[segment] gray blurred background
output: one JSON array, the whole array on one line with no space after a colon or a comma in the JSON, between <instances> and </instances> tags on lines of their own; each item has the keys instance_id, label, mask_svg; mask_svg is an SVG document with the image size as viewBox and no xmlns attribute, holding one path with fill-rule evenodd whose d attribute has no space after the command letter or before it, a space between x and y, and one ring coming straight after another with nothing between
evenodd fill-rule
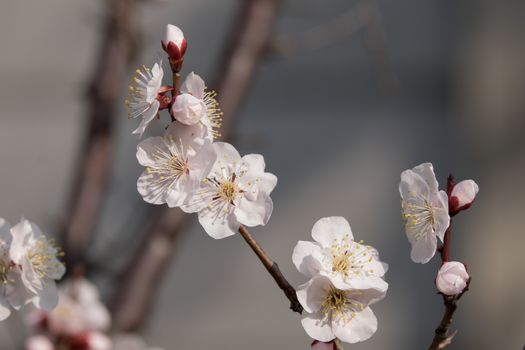
<instances>
[{"instance_id":1,"label":"gray blurred background","mask_svg":"<svg viewBox=\"0 0 525 350\"><path fill-rule=\"evenodd\" d=\"M442 185L450 171L459 179L474 178L481 188L475 206L455 218L451 257L467 263L474 282L462 301L451 329L460 330L449 349L521 349L525 343L524 257L525 233L523 228L525 151L525 5L523 1L458 0L398 0L379 2L386 47L394 86L381 87L385 72L376 70L362 30L285 56L273 55L262 60L233 130L233 141L241 153L262 153L268 167L280 180L273 194L275 209L269 224L251 231L295 286L306 281L292 266L291 254L297 240L309 240L312 224L322 216L342 215L349 219L355 236L376 247L390 267L386 278L390 285L387 298L372 308L379 319L379 329L372 339L347 349L426 349L444 309L432 283L439 261L423 265L411 263L401 220L397 189L400 171L431 160ZM58 232L64 220L85 128L85 89L93 70L102 33L101 20L106 10L103 1L26 0L0 3L0 215L14 224L22 215L40 224L48 232ZM194 218L177 240L173 256L141 332L150 344L169 349L308 349L310 340L301 327L298 315L289 311L287 301L239 235L218 242L208 237ZM123 100L133 68L128 70L118 107L111 179L86 253L97 267L88 275L100 286L108 303L120 281L114 275L139 244L150 206L142 201L134 186L141 170L134 157L138 139L130 134L137 122L127 120ZM189 42L183 73L194 71L210 81L240 2L236 0L175 0L139 3L135 18L142 44L135 66L153 63L167 22L182 27ZM348 0L284 0L278 15L275 33L301 36L305 31L329 23L349 10L356 3ZM1 349L18 349L25 333L20 315L0 324ZM160 134L162 122L148 132Z\"/></svg>"}]
</instances>

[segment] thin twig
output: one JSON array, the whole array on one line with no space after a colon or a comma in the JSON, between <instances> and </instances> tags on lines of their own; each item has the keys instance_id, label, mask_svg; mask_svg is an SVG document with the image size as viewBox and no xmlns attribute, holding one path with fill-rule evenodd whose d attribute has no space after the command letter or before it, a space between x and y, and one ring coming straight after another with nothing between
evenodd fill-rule
<instances>
[{"instance_id":1,"label":"thin twig","mask_svg":"<svg viewBox=\"0 0 525 350\"><path fill-rule=\"evenodd\" d=\"M186 225L188 216L179 210L159 207L153 211L151 225L135 255L131 258L116 292L112 309L114 331L134 331L142 325L160 281L172 257L176 241ZM272 33L280 0L243 0L243 5L229 36L229 41L226 45L222 60L217 70L218 74L217 83L212 86L218 91L218 101L224 114L221 132L224 140L230 136L233 126L234 120L248 90L254 75L256 67L262 56Z\"/></svg>"},{"instance_id":2,"label":"thin twig","mask_svg":"<svg viewBox=\"0 0 525 350\"><path fill-rule=\"evenodd\" d=\"M297 298L296 292L294 288L287 280L281 272L277 264L271 259L246 228L245 226L241 225L239 229L239 232L258 257L272 277L273 277L279 287L290 301L290 309L300 314L302 313L303 309Z\"/></svg>"},{"instance_id":3,"label":"thin twig","mask_svg":"<svg viewBox=\"0 0 525 350\"><path fill-rule=\"evenodd\" d=\"M88 90L88 109L84 144L77 168L65 226L62 233L63 247L66 253L66 263L71 267L82 262L84 249L94 226L96 218L110 174L111 158L113 143L111 136L117 100L120 96L122 82L136 51L136 36L133 29L133 15L135 8L135 0L110 0L108 4L108 12L105 27L102 33L102 43L94 74Z\"/></svg>"}]
</instances>

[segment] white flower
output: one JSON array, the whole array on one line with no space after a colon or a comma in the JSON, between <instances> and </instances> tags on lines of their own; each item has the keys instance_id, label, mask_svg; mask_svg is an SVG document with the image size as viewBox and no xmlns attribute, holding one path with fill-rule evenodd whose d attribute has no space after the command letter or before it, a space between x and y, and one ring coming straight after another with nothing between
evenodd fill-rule
<instances>
[{"instance_id":1,"label":"white flower","mask_svg":"<svg viewBox=\"0 0 525 350\"><path fill-rule=\"evenodd\" d=\"M309 278L319 273L329 278L336 288L343 289L375 289L380 292L386 292L388 285L382 278L388 269L388 265L380 261L378 252L374 248L355 241L348 221L342 217L326 217L317 221L312 230L312 236L316 242L298 241L293 253L293 261L298 270Z\"/></svg>"},{"instance_id":2,"label":"white flower","mask_svg":"<svg viewBox=\"0 0 525 350\"><path fill-rule=\"evenodd\" d=\"M439 270L436 280L436 285L439 291L444 294L451 296L456 295L462 293L467 286L469 280L469 276L464 265L460 262L454 261L450 261L443 264Z\"/></svg>"},{"instance_id":3,"label":"white flower","mask_svg":"<svg viewBox=\"0 0 525 350\"><path fill-rule=\"evenodd\" d=\"M200 122L208 129L208 137L211 141L221 135L217 130L221 127L222 117L222 113L215 98L217 94L213 91L207 92L204 81L197 75L192 72L187 77L181 87L181 94L178 95L172 105L171 113L176 120L187 125L192 125Z\"/></svg>"},{"instance_id":4,"label":"white flower","mask_svg":"<svg viewBox=\"0 0 525 350\"><path fill-rule=\"evenodd\" d=\"M479 186L472 180L464 180L454 185L450 195L449 203L451 212L458 212L465 209L469 208L472 204L476 196L479 191Z\"/></svg>"},{"instance_id":5,"label":"white flower","mask_svg":"<svg viewBox=\"0 0 525 350\"><path fill-rule=\"evenodd\" d=\"M209 140L203 139L206 131L202 125L185 126L177 122L173 122L166 131L164 137L151 137L141 142L137 147L137 155L138 162L147 168L138 179L137 187L138 191L146 202L154 204L160 204L167 203L169 207L178 207L184 204L200 185L202 180L209 172L216 158L216 155Z\"/></svg>"},{"instance_id":6,"label":"white flower","mask_svg":"<svg viewBox=\"0 0 525 350\"><path fill-rule=\"evenodd\" d=\"M54 350L55 348L53 344L46 336L40 335L34 335L36 336L32 336L26 340L25 346L26 350Z\"/></svg>"},{"instance_id":7,"label":"white flower","mask_svg":"<svg viewBox=\"0 0 525 350\"><path fill-rule=\"evenodd\" d=\"M183 33L181 29L174 25L168 24L166 27L166 33L163 41L162 42L163 49L168 53L169 57L177 60L181 59L184 55L187 47L187 43Z\"/></svg>"},{"instance_id":8,"label":"white flower","mask_svg":"<svg viewBox=\"0 0 525 350\"><path fill-rule=\"evenodd\" d=\"M57 307L47 315L47 323L50 330L55 334L59 334L69 336L73 336L81 334L85 332L103 332L109 330L111 319L109 312L100 300L99 294L95 286L88 281L82 278L76 278L73 280L69 281L62 285L59 291L59 302Z\"/></svg>"},{"instance_id":9,"label":"white flower","mask_svg":"<svg viewBox=\"0 0 525 350\"><path fill-rule=\"evenodd\" d=\"M308 282L298 287L297 296L306 313L303 317L301 322L305 330L310 337L323 342L327 342L336 338L348 343L357 343L368 339L377 331L377 320L369 305L379 300L385 294L373 289L355 289L341 290L336 288L326 276L316 275Z\"/></svg>"},{"instance_id":10,"label":"white flower","mask_svg":"<svg viewBox=\"0 0 525 350\"><path fill-rule=\"evenodd\" d=\"M402 214L408 239L412 246L411 257L414 262L421 263L427 263L435 254L437 246L437 237L443 240L445 232L449 225L450 219L448 208L448 201L447 194L443 191L438 191L438 184L431 163L424 163L409 170L402 171L399 189L402 200Z\"/></svg>"},{"instance_id":11,"label":"white flower","mask_svg":"<svg viewBox=\"0 0 525 350\"><path fill-rule=\"evenodd\" d=\"M207 233L214 238L219 239L235 234L242 223L247 226L265 225L271 216L273 205L270 195L278 180L274 174L264 172L265 166L264 158L260 155L250 154L241 158L236 149L228 143L216 142L213 147L217 155L217 159L206 179L201 183L201 187L191 199L188 206L181 208L187 212L198 212L199 221Z\"/></svg>"},{"instance_id":12,"label":"white flower","mask_svg":"<svg viewBox=\"0 0 525 350\"><path fill-rule=\"evenodd\" d=\"M46 310L52 310L58 304L58 296L55 281L61 278L65 272L65 267L58 258L61 254L54 242L43 235L37 225L26 220L22 219L20 223L11 228L12 240L10 251L10 257L14 264L18 265L21 269L21 279L29 294L29 298L25 302L31 302L38 308Z\"/></svg>"},{"instance_id":13,"label":"white flower","mask_svg":"<svg viewBox=\"0 0 525 350\"><path fill-rule=\"evenodd\" d=\"M126 102L129 118L135 118L142 117L141 123L132 133L142 136L147 126L157 115L160 107L164 100L164 97L160 95L163 75L162 60L155 63L151 69L145 66L137 70L132 85L129 86L129 98Z\"/></svg>"}]
</instances>

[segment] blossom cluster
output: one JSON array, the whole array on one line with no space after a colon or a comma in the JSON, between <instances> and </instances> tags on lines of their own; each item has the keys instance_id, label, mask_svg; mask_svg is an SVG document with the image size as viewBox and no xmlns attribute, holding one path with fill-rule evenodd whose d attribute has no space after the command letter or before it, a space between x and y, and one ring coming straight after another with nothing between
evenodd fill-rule
<instances>
[{"instance_id":1,"label":"blossom cluster","mask_svg":"<svg viewBox=\"0 0 525 350\"><path fill-rule=\"evenodd\" d=\"M37 225L27 220L23 219L13 227L4 219L0 217L0 321L9 317L13 309L18 310L28 304L33 304L37 309L50 310L57 306L58 296L55 281L60 279L65 274L65 267L59 258L62 254L52 239L47 238L41 231Z\"/></svg>"},{"instance_id":2,"label":"blossom cluster","mask_svg":"<svg viewBox=\"0 0 525 350\"><path fill-rule=\"evenodd\" d=\"M256 154L249 154L241 157L239 153L230 143L214 142L219 135L222 116L214 91L207 91L204 81L196 74L190 73L178 90L176 77L173 86L162 86L163 71L161 60L151 68L144 67L138 71L130 90L130 98L127 102L130 118L142 118L140 125L133 133L142 135L150 122L163 110L168 110L171 120L163 136L150 137L141 141L137 147L137 161L146 168L138 180L137 186L138 191L145 201L152 204L166 204L171 208L177 207L187 213L197 213L199 221L208 234L217 239L227 237L236 233L241 225L251 226L266 225L274 208L270 195L278 180L273 174L265 172L265 162L263 156ZM182 31L176 26L168 25L162 45L167 54L172 72L177 78L187 45Z\"/></svg>"},{"instance_id":3,"label":"blossom cluster","mask_svg":"<svg viewBox=\"0 0 525 350\"><path fill-rule=\"evenodd\" d=\"M411 253L411 259L417 263L427 263L433 258L438 248L438 239L444 244L446 233L449 228L452 217L471 206L479 190L479 186L472 180L464 180L456 184L450 177L446 191L440 190L437 182L432 163L423 163L411 169L406 170L401 173L401 181L399 185L399 191L401 196L402 216L407 237L412 246ZM444 260L436 279L436 285L441 293L448 295L457 295L464 291L468 284L469 278L466 268L461 262ZM439 248L444 250L444 245Z\"/></svg>"},{"instance_id":4,"label":"blossom cluster","mask_svg":"<svg viewBox=\"0 0 525 350\"><path fill-rule=\"evenodd\" d=\"M342 217L326 217L317 221L313 227L312 234L314 241L298 241L293 253L293 262L301 273L310 278L308 282L298 287L297 296L306 313L302 319L302 325L310 337L322 342L328 342L337 339L349 343L361 342L370 338L377 331L377 319L369 306L385 297L389 285L383 279L388 268L387 264L380 261L378 251L370 246L355 241L348 221Z\"/></svg>"},{"instance_id":5,"label":"blossom cluster","mask_svg":"<svg viewBox=\"0 0 525 350\"><path fill-rule=\"evenodd\" d=\"M26 350L148 350L140 338L130 335L119 335L111 337L106 335L111 325L111 316L105 305L101 302L98 290L92 283L81 277L75 277L63 283L58 290L59 300L58 305L53 311L49 312L38 310L29 314L26 320L29 326L35 330L34 334L26 340Z\"/></svg>"}]
</instances>

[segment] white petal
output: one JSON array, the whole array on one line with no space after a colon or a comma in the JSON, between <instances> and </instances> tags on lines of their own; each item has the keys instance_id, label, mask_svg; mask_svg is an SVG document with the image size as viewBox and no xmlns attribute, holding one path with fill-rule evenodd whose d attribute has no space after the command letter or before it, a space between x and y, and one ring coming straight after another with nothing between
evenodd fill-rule
<instances>
[{"instance_id":1,"label":"white petal","mask_svg":"<svg viewBox=\"0 0 525 350\"><path fill-rule=\"evenodd\" d=\"M53 310L57 306L58 302L58 292L54 281L49 280L44 282L43 287L39 292L37 296L33 299L33 303L37 308L49 311Z\"/></svg>"},{"instance_id":2,"label":"white petal","mask_svg":"<svg viewBox=\"0 0 525 350\"><path fill-rule=\"evenodd\" d=\"M412 171L417 174L420 175L427 184L430 190L430 191L434 193L438 191L438 182L435 175L434 171L433 166L431 163L427 162L428 163L423 163L413 168Z\"/></svg>"},{"instance_id":3,"label":"white petal","mask_svg":"<svg viewBox=\"0 0 525 350\"><path fill-rule=\"evenodd\" d=\"M28 338L25 343L25 349L28 350L54 350L55 348L53 344L46 336L40 335L35 335Z\"/></svg>"},{"instance_id":4,"label":"white petal","mask_svg":"<svg viewBox=\"0 0 525 350\"><path fill-rule=\"evenodd\" d=\"M141 122L137 128L131 133L133 134L137 134L140 136L142 136L149 123L154 119L157 114L158 110L159 110L160 104L158 100L154 100L156 101L153 101L149 109L142 115L142 119Z\"/></svg>"},{"instance_id":5,"label":"white petal","mask_svg":"<svg viewBox=\"0 0 525 350\"><path fill-rule=\"evenodd\" d=\"M242 161L246 166L248 170L247 175L251 173L258 175L259 174L264 173L265 167L265 161L263 156L259 154L248 154L242 157Z\"/></svg>"},{"instance_id":6,"label":"white petal","mask_svg":"<svg viewBox=\"0 0 525 350\"><path fill-rule=\"evenodd\" d=\"M173 117L179 122L186 125L193 125L199 123L202 118L206 115L207 111L207 107L201 99L197 98L190 94L182 93L176 97L175 101L172 105L171 110Z\"/></svg>"},{"instance_id":7,"label":"white petal","mask_svg":"<svg viewBox=\"0 0 525 350\"><path fill-rule=\"evenodd\" d=\"M221 239L233 235L237 233L240 226L240 224L236 219L234 214L225 215L221 213L217 213L206 208L198 213L199 222L203 227L207 234L216 239Z\"/></svg>"},{"instance_id":8,"label":"white petal","mask_svg":"<svg viewBox=\"0 0 525 350\"><path fill-rule=\"evenodd\" d=\"M325 277L320 275L316 275L308 281L308 282L297 287L297 296L299 301L303 307L306 312L311 313L315 313L319 311L323 302L326 298L326 292L331 286L330 280Z\"/></svg>"},{"instance_id":9,"label":"white petal","mask_svg":"<svg viewBox=\"0 0 525 350\"><path fill-rule=\"evenodd\" d=\"M21 221L11 228L12 241L10 249L10 255L12 261L19 265L25 256L26 252L25 244L29 237L33 233L31 224L27 219L22 219Z\"/></svg>"},{"instance_id":10,"label":"white petal","mask_svg":"<svg viewBox=\"0 0 525 350\"><path fill-rule=\"evenodd\" d=\"M307 241L298 241L298 242L294 249L292 257L293 262L297 269L303 274L308 277L312 277L320 271L321 267L320 263L314 256L315 252L320 252L320 246L316 243L311 242Z\"/></svg>"},{"instance_id":11,"label":"white petal","mask_svg":"<svg viewBox=\"0 0 525 350\"><path fill-rule=\"evenodd\" d=\"M422 177L411 170L406 170L401 173L401 181L399 185L399 191L402 199L407 200L413 199L420 200L423 198L428 198L431 192L429 186L426 182Z\"/></svg>"},{"instance_id":12,"label":"white petal","mask_svg":"<svg viewBox=\"0 0 525 350\"><path fill-rule=\"evenodd\" d=\"M312 236L314 240L320 243L323 248L328 248L332 245L335 240L339 240L344 238L347 234L349 239L353 239L353 235L349 224L347 220L342 217L334 216L332 217L327 217L319 219L314 225L312 229Z\"/></svg>"},{"instance_id":13,"label":"white petal","mask_svg":"<svg viewBox=\"0 0 525 350\"><path fill-rule=\"evenodd\" d=\"M217 162L220 162L222 164L227 164L237 162L239 162L241 158L237 150L231 144L223 142L214 142L213 147L217 155Z\"/></svg>"},{"instance_id":14,"label":"white petal","mask_svg":"<svg viewBox=\"0 0 525 350\"><path fill-rule=\"evenodd\" d=\"M182 150L184 156L194 157L205 142L204 138L206 134L206 128L200 123L193 125L185 125L176 121L171 123L165 133L164 137L172 152L172 154L178 154Z\"/></svg>"},{"instance_id":15,"label":"white petal","mask_svg":"<svg viewBox=\"0 0 525 350\"><path fill-rule=\"evenodd\" d=\"M154 156L159 154L159 152L164 153L168 153L169 151L165 144L163 137L150 137L140 142L137 146L137 150L136 157L140 165L147 167L150 166L155 166L158 162L157 158Z\"/></svg>"},{"instance_id":16,"label":"white petal","mask_svg":"<svg viewBox=\"0 0 525 350\"><path fill-rule=\"evenodd\" d=\"M319 312L314 314L307 314L302 317L301 322L303 327L308 335L312 338L321 341L325 342L333 340L335 336L330 325L327 321L323 321L324 315Z\"/></svg>"},{"instance_id":17,"label":"white petal","mask_svg":"<svg viewBox=\"0 0 525 350\"><path fill-rule=\"evenodd\" d=\"M434 234L438 237L439 237L442 242L443 242L445 233L450 223L450 217L448 211L443 210L445 209L434 208L434 217L435 225L434 223L435 230Z\"/></svg>"},{"instance_id":18,"label":"white petal","mask_svg":"<svg viewBox=\"0 0 525 350\"><path fill-rule=\"evenodd\" d=\"M90 332L87 336L87 346L88 350L111 350L113 347L111 340L105 335L99 332Z\"/></svg>"},{"instance_id":19,"label":"white petal","mask_svg":"<svg viewBox=\"0 0 525 350\"><path fill-rule=\"evenodd\" d=\"M150 174L146 171L142 173L137 182L137 189L139 193L142 197L147 203L160 205L165 203L168 189L170 182L163 179L158 174L154 173Z\"/></svg>"},{"instance_id":20,"label":"white petal","mask_svg":"<svg viewBox=\"0 0 525 350\"><path fill-rule=\"evenodd\" d=\"M6 319L10 316L11 312L11 308L9 303L8 302L4 297L5 296L0 295L0 321L2 321Z\"/></svg>"},{"instance_id":21,"label":"white petal","mask_svg":"<svg viewBox=\"0 0 525 350\"><path fill-rule=\"evenodd\" d=\"M166 46L170 41L173 41L180 49L182 42L183 38L184 40L184 35L181 29L175 25L169 24L166 27L165 42Z\"/></svg>"},{"instance_id":22,"label":"white petal","mask_svg":"<svg viewBox=\"0 0 525 350\"><path fill-rule=\"evenodd\" d=\"M270 197L266 196L261 193L256 200L252 201L242 197L234 211L236 217L239 222L247 226L252 227L262 225L266 225L267 221L268 222L273 210L273 203Z\"/></svg>"},{"instance_id":23,"label":"white petal","mask_svg":"<svg viewBox=\"0 0 525 350\"><path fill-rule=\"evenodd\" d=\"M333 320L331 325L335 336L344 342L351 343L355 343L364 341L370 338L377 330L377 319L372 311L368 306L358 313L357 311L351 321L345 322L341 319Z\"/></svg>"},{"instance_id":24,"label":"white petal","mask_svg":"<svg viewBox=\"0 0 525 350\"><path fill-rule=\"evenodd\" d=\"M416 240L412 243L411 258L414 262L419 263L427 263L435 254L437 246L437 239L435 235L431 234L428 234Z\"/></svg>"},{"instance_id":25,"label":"white petal","mask_svg":"<svg viewBox=\"0 0 525 350\"><path fill-rule=\"evenodd\" d=\"M201 77L193 72L191 72L187 77L181 87L181 91L184 93L188 93L201 100L204 98L205 83Z\"/></svg>"}]
</instances>

